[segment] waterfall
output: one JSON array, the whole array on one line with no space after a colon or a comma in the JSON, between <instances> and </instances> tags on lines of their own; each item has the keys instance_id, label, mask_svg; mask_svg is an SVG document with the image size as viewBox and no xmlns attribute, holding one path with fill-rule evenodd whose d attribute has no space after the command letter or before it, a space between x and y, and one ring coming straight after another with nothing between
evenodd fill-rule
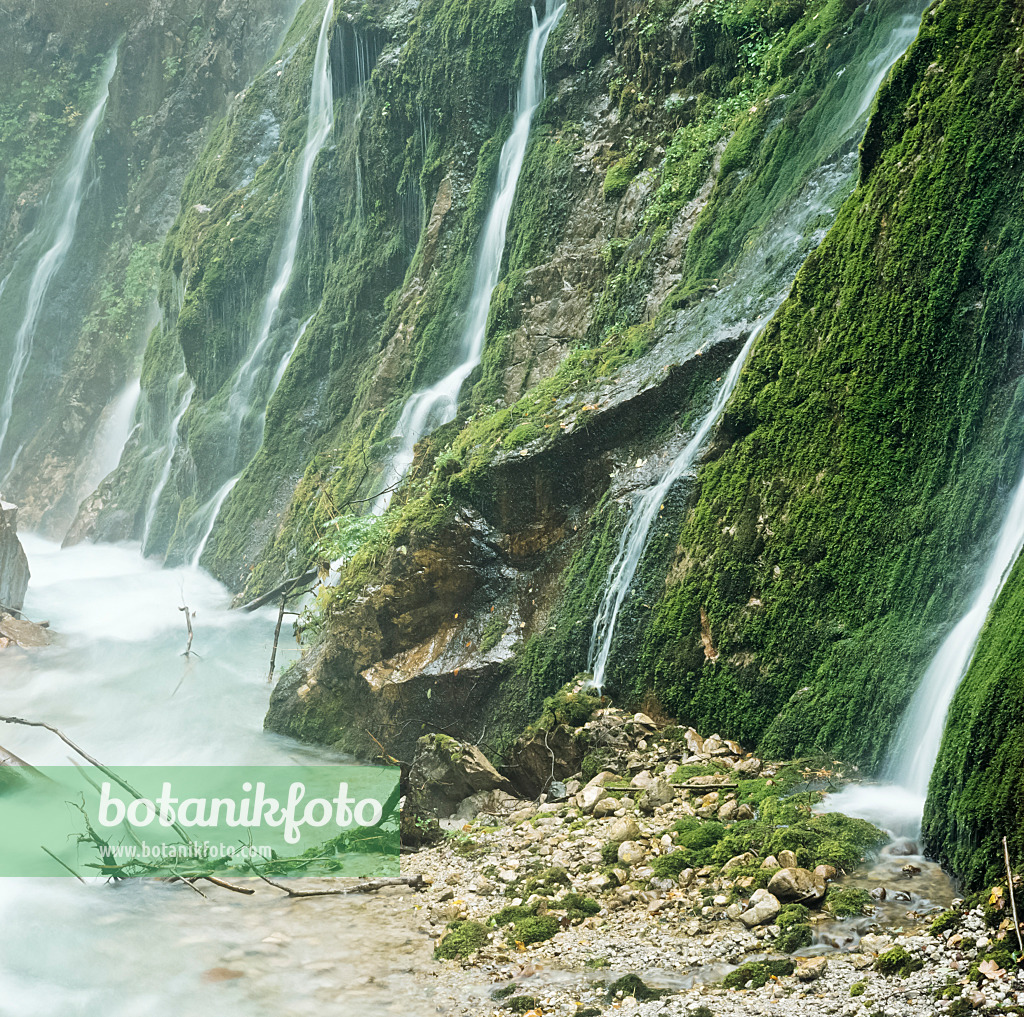
<instances>
[{"instance_id":1,"label":"waterfall","mask_svg":"<svg viewBox=\"0 0 1024 1017\"><path fill-rule=\"evenodd\" d=\"M190 384L180 402L169 426L168 440L163 449L164 463L156 485L151 494L147 508L142 537L142 549L144 553L159 501L169 479L175 454L179 445L178 428L191 403L195 390L195 384ZM175 378L174 386L176 389L184 377L184 371Z\"/></svg>"},{"instance_id":2,"label":"waterfall","mask_svg":"<svg viewBox=\"0 0 1024 1017\"><path fill-rule=\"evenodd\" d=\"M65 166L61 170L55 182L56 190L47 197L40 227L46 249L36 264L29 281L25 309L11 347L11 357L3 399L0 403L0 453L3 448L12 416L15 397L31 354L34 334L40 311L52 280L63 264L74 237L79 213L85 191L85 181L95 133L102 119L108 95L108 88L118 63L116 46L106 60L102 74L97 102L86 119Z\"/></svg>"},{"instance_id":3,"label":"waterfall","mask_svg":"<svg viewBox=\"0 0 1024 1017\"><path fill-rule=\"evenodd\" d=\"M599 691L603 688L605 673L619 611L631 585L646 544L649 532L671 488L693 465L706 439L721 415L736 385L749 352L766 321L762 321L753 330L733 362L710 408L690 440L673 460L659 481L645 490L634 503L620 539L617 555L609 571L609 580L593 624L587 669L593 674L592 683Z\"/></svg>"},{"instance_id":4,"label":"waterfall","mask_svg":"<svg viewBox=\"0 0 1024 1017\"><path fill-rule=\"evenodd\" d=\"M954 695L970 664L983 626L1024 544L1024 478L1022 478L1012 498L998 535L982 581L969 607L945 639L932 659L901 722L887 769L888 779L901 785L923 802L939 751L948 711Z\"/></svg>"},{"instance_id":5,"label":"waterfall","mask_svg":"<svg viewBox=\"0 0 1024 1017\"><path fill-rule=\"evenodd\" d=\"M703 307L698 306L691 318L683 318L681 329L698 340L701 347L728 333L727 317L738 312L760 319L732 364L711 407L684 448L671 461L658 482L641 493L633 502L592 628L588 659L593 684L599 691L604 685L619 613L632 584L651 529L672 486L692 468L700 449L725 407L758 334L784 300L800 261L804 234L823 213L832 211L841 199L856 166L851 154L835 157L861 133L872 99L894 62L904 52L916 34L918 19L904 15L884 36L877 49L849 68L853 84L842 96L842 106L836 110L837 128L819 152L819 164L800 194L763 233L736 265L734 282ZM752 293L772 293L767 299L748 296Z\"/></svg>"},{"instance_id":6,"label":"waterfall","mask_svg":"<svg viewBox=\"0 0 1024 1017\"><path fill-rule=\"evenodd\" d=\"M308 327L315 316L316 311L314 314L309 316L303 323L300 328L293 344L287 352L283 356L276 371L270 387L271 396L276 391L282 380L289 364L297 349Z\"/></svg>"},{"instance_id":7,"label":"waterfall","mask_svg":"<svg viewBox=\"0 0 1024 1017\"><path fill-rule=\"evenodd\" d=\"M1024 545L1024 480L1023 476L1013 495L997 537L982 580L968 608L944 640L930 662L898 729L884 772L888 784L879 786L853 784L828 798L829 808L872 821L896 835L916 839L919 835L930 777L938 757L948 712L957 688L967 672L986 619Z\"/></svg>"},{"instance_id":8,"label":"waterfall","mask_svg":"<svg viewBox=\"0 0 1024 1017\"><path fill-rule=\"evenodd\" d=\"M197 564L213 531L220 509L248 461L239 462L244 418L255 408L258 428L255 449L262 441L266 406L273 394L271 387L261 405L254 405L253 388L265 365L268 342L296 261L306 199L314 162L333 131L333 87L330 60L329 29L334 10L334 0L329 0L321 23L313 67L305 144L299 163L293 198L285 225L284 240L278 260L274 281L263 303L251 352L238 371L228 401L227 427L229 441L233 442L234 461L231 467L238 470L201 509L204 534L193 556L193 564Z\"/></svg>"},{"instance_id":9,"label":"waterfall","mask_svg":"<svg viewBox=\"0 0 1024 1017\"><path fill-rule=\"evenodd\" d=\"M200 560L215 526L220 511L229 494L240 478L239 475L228 480L204 505L200 511L200 516L203 526L203 534L194 553L191 563L193 567L198 567Z\"/></svg>"},{"instance_id":10,"label":"waterfall","mask_svg":"<svg viewBox=\"0 0 1024 1017\"><path fill-rule=\"evenodd\" d=\"M99 485L117 466L134 427L135 415L141 392L140 378L135 378L125 386L121 392L103 412L88 458L88 469L80 489L79 502L93 492Z\"/></svg>"},{"instance_id":11,"label":"waterfall","mask_svg":"<svg viewBox=\"0 0 1024 1017\"><path fill-rule=\"evenodd\" d=\"M329 0L320 28L313 69L305 145L301 157L295 184L294 198L290 209L274 281L264 301L252 350L238 372L229 399L229 408L236 436L245 415L251 408L251 395L256 379L264 365L264 352L284 294L291 279L297 254L308 188L315 159L333 131L333 91L329 52L328 32L334 9L334 0Z\"/></svg>"},{"instance_id":12,"label":"waterfall","mask_svg":"<svg viewBox=\"0 0 1024 1017\"><path fill-rule=\"evenodd\" d=\"M443 379L410 396L391 436L401 440L384 474L382 492L373 503L372 514L381 514L389 505L392 494L412 463L415 444L436 427L455 418L461 385L479 363L482 355L491 296L498 282L508 222L529 136L532 117L544 94L543 59L547 39L566 9L562 2L539 21L535 8L531 8L533 21L518 92L517 113L512 130L501 151L494 197L484 225L465 327L461 338L458 364Z\"/></svg>"}]
</instances>

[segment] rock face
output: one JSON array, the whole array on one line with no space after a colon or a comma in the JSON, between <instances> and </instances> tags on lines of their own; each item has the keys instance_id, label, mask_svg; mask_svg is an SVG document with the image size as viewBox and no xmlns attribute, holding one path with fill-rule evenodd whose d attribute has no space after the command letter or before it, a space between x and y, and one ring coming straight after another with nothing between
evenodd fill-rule
<instances>
[{"instance_id":1,"label":"rock face","mask_svg":"<svg viewBox=\"0 0 1024 1017\"><path fill-rule=\"evenodd\" d=\"M13 611L21 611L30 576L29 564L23 548L16 534L17 507L0 499L0 606Z\"/></svg>"}]
</instances>

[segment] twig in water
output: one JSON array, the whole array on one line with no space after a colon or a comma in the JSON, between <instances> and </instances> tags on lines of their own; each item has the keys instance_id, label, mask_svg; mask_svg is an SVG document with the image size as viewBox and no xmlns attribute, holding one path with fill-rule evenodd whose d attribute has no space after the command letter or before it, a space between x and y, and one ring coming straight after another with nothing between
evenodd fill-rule
<instances>
[{"instance_id":1,"label":"twig in water","mask_svg":"<svg viewBox=\"0 0 1024 1017\"><path fill-rule=\"evenodd\" d=\"M254 895L257 891L253 888L245 887L230 883L217 877L207 875L201 877L215 885L232 891L238 893L246 895Z\"/></svg>"},{"instance_id":2,"label":"twig in water","mask_svg":"<svg viewBox=\"0 0 1024 1017\"><path fill-rule=\"evenodd\" d=\"M95 767L129 793L135 800L140 800L145 797L136 789L112 770L105 766L78 746L56 727L40 721L33 721L11 716L0 716L0 723L46 729L55 735L90 764ZM178 823L174 822L171 826L187 844L193 844L192 839Z\"/></svg>"},{"instance_id":3,"label":"twig in water","mask_svg":"<svg viewBox=\"0 0 1024 1017\"><path fill-rule=\"evenodd\" d=\"M1003 838L1004 858L1008 880L1008 889L1014 922L1014 926L1020 950L1024 954L1024 942L1022 939L1015 898L1014 893L1013 878L1010 863L1007 840L1006 835Z\"/></svg>"},{"instance_id":4,"label":"twig in water","mask_svg":"<svg viewBox=\"0 0 1024 1017\"><path fill-rule=\"evenodd\" d=\"M179 607L179 612L184 612L187 626L188 638L186 649L182 655L188 657L193 653L191 649L194 635L191 621L192 613L187 605Z\"/></svg>"},{"instance_id":5,"label":"twig in water","mask_svg":"<svg viewBox=\"0 0 1024 1017\"><path fill-rule=\"evenodd\" d=\"M288 597L287 592L282 595L274 636L267 683L272 683L274 674L279 638Z\"/></svg>"}]
</instances>

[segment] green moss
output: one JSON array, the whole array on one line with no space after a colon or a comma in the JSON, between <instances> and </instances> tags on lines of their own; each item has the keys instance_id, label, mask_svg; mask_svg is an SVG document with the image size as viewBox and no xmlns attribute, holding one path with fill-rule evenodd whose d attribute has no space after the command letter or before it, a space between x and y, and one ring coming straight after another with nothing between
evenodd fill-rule
<instances>
[{"instance_id":1,"label":"green moss","mask_svg":"<svg viewBox=\"0 0 1024 1017\"><path fill-rule=\"evenodd\" d=\"M489 933L487 927L479 922L468 920L457 920L448 924L446 933L434 951L434 959L450 959L465 958L487 943Z\"/></svg>"},{"instance_id":2,"label":"green moss","mask_svg":"<svg viewBox=\"0 0 1024 1017\"><path fill-rule=\"evenodd\" d=\"M642 157L639 153L633 152L621 158L612 164L607 171L603 185L603 193L606 200L620 197L626 190L629 184L636 175L642 163Z\"/></svg>"},{"instance_id":3,"label":"green moss","mask_svg":"<svg viewBox=\"0 0 1024 1017\"><path fill-rule=\"evenodd\" d=\"M622 997L631 996L641 1002L660 998L666 994L666 990L657 990L650 987L640 978L634 974L628 974L610 983L606 993L607 1000L613 1000L618 997L621 992Z\"/></svg>"},{"instance_id":4,"label":"green moss","mask_svg":"<svg viewBox=\"0 0 1024 1017\"><path fill-rule=\"evenodd\" d=\"M863 995L866 990L866 982L862 981L858 981L851 984L849 993L851 997L858 997Z\"/></svg>"},{"instance_id":5,"label":"green moss","mask_svg":"<svg viewBox=\"0 0 1024 1017\"><path fill-rule=\"evenodd\" d=\"M683 870L689 866L686 852L678 851L657 856L649 861L655 877L662 878L676 879Z\"/></svg>"},{"instance_id":6,"label":"green moss","mask_svg":"<svg viewBox=\"0 0 1024 1017\"><path fill-rule=\"evenodd\" d=\"M950 930L954 928L959 924L960 916L956 911L950 910L946 910L936 917L931 923L929 927L929 933L934 936L938 936L942 933Z\"/></svg>"},{"instance_id":7,"label":"green moss","mask_svg":"<svg viewBox=\"0 0 1024 1017\"><path fill-rule=\"evenodd\" d=\"M521 943L525 945L548 940L557 934L561 928L559 921L556 917L548 915L541 915L521 918L514 923L507 934L507 939L510 944Z\"/></svg>"},{"instance_id":8,"label":"green moss","mask_svg":"<svg viewBox=\"0 0 1024 1017\"><path fill-rule=\"evenodd\" d=\"M884 975L905 977L914 972L923 968L924 962L921 957L911 954L901 946L894 946L889 950L879 955L874 962L874 969Z\"/></svg>"},{"instance_id":9,"label":"green moss","mask_svg":"<svg viewBox=\"0 0 1024 1017\"><path fill-rule=\"evenodd\" d=\"M859 888L833 885L828 888L826 895L824 907L832 915L839 918L850 917L867 913L873 906L873 900L869 892Z\"/></svg>"},{"instance_id":10,"label":"green moss","mask_svg":"<svg viewBox=\"0 0 1024 1017\"><path fill-rule=\"evenodd\" d=\"M792 953L797 950L810 946L813 941L813 934L810 924L794 924L784 930L774 942L773 947L783 953Z\"/></svg>"},{"instance_id":11,"label":"green moss","mask_svg":"<svg viewBox=\"0 0 1024 1017\"><path fill-rule=\"evenodd\" d=\"M724 988L742 989L746 987L748 982L752 983L751 988L758 988L764 985L773 977L781 977L792 974L794 970L793 961L748 962L740 966L723 978L721 983Z\"/></svg>"},{"instance_id":12,"label":"green moss","mask_svg":"<svg viewBox=\"0 0 1024 1017\"><path fill-rule=\"evenodd\" d=\"M524 995L525 996L515 996L507 1000L503 1007L514 1013L525 1013L538 1007L539 1001L537 997Z\"/></svg>"},{"instance_id":13,"label":"green moss","mask_svg":"<svg viewBox=\"0 0 1024 1017\"><path fill-rule=\"evenodd\" d=\"M972 589L972 553L991 535L1019 466L1022 414L1016 339L1021 326L1020 230L1008 212L1022 201L1022 180L1009 166L1024 145L1020 113L1024 99L1013 83L1021 32L1008 21L1010 7L961 1L929 10L920 35L879 95L878 112L865 138L861 182L822 244L804 263L788 299L759 338L725 416L720 454L700 471L700 495L679 533L678 550L690 565L673 582L644 639L636 690L655 689L662 703L699 726L709 723L772 756L788 757L821 748L866 765L877 764L933 650L964 608ZM710 266L723 251L709 235L720 227L732 238L743 231L709 207L707 223L691 235L690 246ZM702 609L716 638L719 659L707 661L700 640ZM951 788L957 772L972 772L959 759L947 769Z\"/></svg>"}]
</instances>

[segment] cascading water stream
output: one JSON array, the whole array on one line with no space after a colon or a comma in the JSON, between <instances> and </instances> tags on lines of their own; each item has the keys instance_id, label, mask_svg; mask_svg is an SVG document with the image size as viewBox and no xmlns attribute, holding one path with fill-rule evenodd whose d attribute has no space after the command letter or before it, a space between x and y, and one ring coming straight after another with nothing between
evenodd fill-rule
<instances>
[{"instance_id":1,"label":"cascading water stream","mask_svg":"<svg viewBox=\"0 0 1024 1017\"><path fill-rule=\"evenodd\" d=\"M80 501L93 492L99 485L117 466L134 428L135 415L141 393L140 379L136 378L127 385L104 411L81 476L78 480L76 500Z\"/></svg>"},{"instance_id":2,"label":"cascading water stream","mask_svg":"<svg viewBox=\"0 0 1024 1017\"><path fill-rule=\"evenodd\" d=\"M199 511L201 537L191 560L197 566L215 526L220 510L248 462L238 462L244 421L254 408L258 433L255 438L254 451L261 444L266 409L277 382L269 390L261 406L253 406L253 390L265 364L270 335L294 270L309 185L315 159L331 135L334 126L332 73L331 69L329 29L334 11L334 0L329 0L321 23L313 67L305 146L302 153L274 280L263 304L251 352L238 371L229 397L225 427L231 447L231 468L237 471ZM277 381L284 375L279 368Z\"/></svg>"},{"instance_id":3,"label":"cascading water stream","mask_svg":"<svg viewBox=\"0 0 1024 1017\"><path fill-rule=\"evenodd\" d=\"M539 20L535 8L531 8L533 21L517 97L517 113L512 130L502 149L493 201L484 226L465 326L460 343L460 361L445 377L411 396L406 403L391 437L402 439L383 476L382 492L373 502L372 513L378 515L385 511L396 488L412 463L414 447L421 438L437 427L455 418L461 386L479 363L483 352L486 327L492 293L498 283L508 223L530 133L532 117L544 94L543 61L547 40L564 12L565 4L561 3Z\"/></svg>"},{"instance_id":4,"label":"cascading water stream","mask_svg":"<svg viewBox=\"0 0 1024 1017\"><path fill-rule=\"evenodd\" d=\"M798 197L782 210L782 215L748 251L736 266L734 283L697 311L694 321L683 320L682 328L711 342L721 334L729 316L748 313L759 320L731 366L709 410L684 448L671 460L658 482L641 492L632 505L592 628L588 657L592 685L601 691L605 682L619 614L630 589L652 527L671 488L692 466L703 444L724 409L759 332L782 303L802 258L800 254L808 227L825 212L831 217L845 193L857 162L849 154L836 158L863 130L872 99L894 62L906 49L916 34L918 19L903 15L884 36L879 48L850 71L854 85L843 95L843 105L833 113L837 126L819 152L818 167ZM751 293L773 294L758 305L746 295Z\"/></svg>"},{"instance_id":5,"label":"cascading water stream","mask_svg":"<svg viewBox=\"0 0 1024 1017\"><path fill-rule=\"evenodd\" d=\"M13 338L5 391L0 407L0 454L2 452L13 413L14 400L32 352L33 339L40 311L50 285L63 263L74 238L78 218L86 188L86 177L95 134L102 119L108 96L108 88L117 67L117 48L108 56L101 75L98 100L84 123L66 164L59 174L56 191L48 197L39 230L44 238L46 249L36 264L29 281L26 302L20 324Z\"/></svg>"},{"instance_id":6,"label":"cascading water stream","mask_svg":"<svg viewBox=\"0 0 1024 1017\"><path fill-rule=\"evenodd\" d=\"M236 432L240 429L243 417L251 410L250 402L253 387L265 361L265 350L285 292L291 279L297 255L309 183L316 158L330 136L334 127L332 75L330 61L329 27L334 11L334 0L329 0L321 24L314 61L307 123L306 142L302 153L296 178L294 196L288 218L274 282L264 301L252 350L238 372L229 400L229 413Z\"/></svg>"},{"instance_id":7,"label":"cascading water stream","mask_svg":"<svg viewBox=\"0 0 1024 1017\"><path fill-rule=\"evenodd\" d=\"M918 838L930 778L938 757L948 712L956 691L967 672L985 622L1024 545L1024 480L1023 476L1012 497L989 559L983 579L968 608L946 637L933 657L900 724L885 770L886 786L852 785L829 798L831 808L874 821L899 836Z\"/></svg>"},{"instance_id":8,"label":"cascading water stream","mask_svg":"<svg viewBox=\"0 0 1024 1017\"><path fill-rule=\"evenodd\" d=\"M163 449L163 467L148 502L142 537L142 549L145 550L160 498L169 479L173 464L173 459L179 444L178 428L191 403L195 390L195 384L190 384L180 402L169 426L168 440ZM175 378L175 385L179 384L183 379L184 373Z\"/></svg>"},{"instance_id":9,"label":"cascading water stream","mask_svg":"<svg viewBox=\"0 0 1024 1017\"><path fill-rule=\"evenodd\" d=\"M646 545L648 534L671 488L693 465L705 441L721 415L736 385L749 352L765 322L761 322L754 328L732 364L708 412L701 421L692 438L674 459L659 481L641 494L634 504L620 538L618 552L609 571L609 580L592 629L588 666L593 676L592 683L598 690L602 689L618 615Z\"/></svg>"}]
</instances>

